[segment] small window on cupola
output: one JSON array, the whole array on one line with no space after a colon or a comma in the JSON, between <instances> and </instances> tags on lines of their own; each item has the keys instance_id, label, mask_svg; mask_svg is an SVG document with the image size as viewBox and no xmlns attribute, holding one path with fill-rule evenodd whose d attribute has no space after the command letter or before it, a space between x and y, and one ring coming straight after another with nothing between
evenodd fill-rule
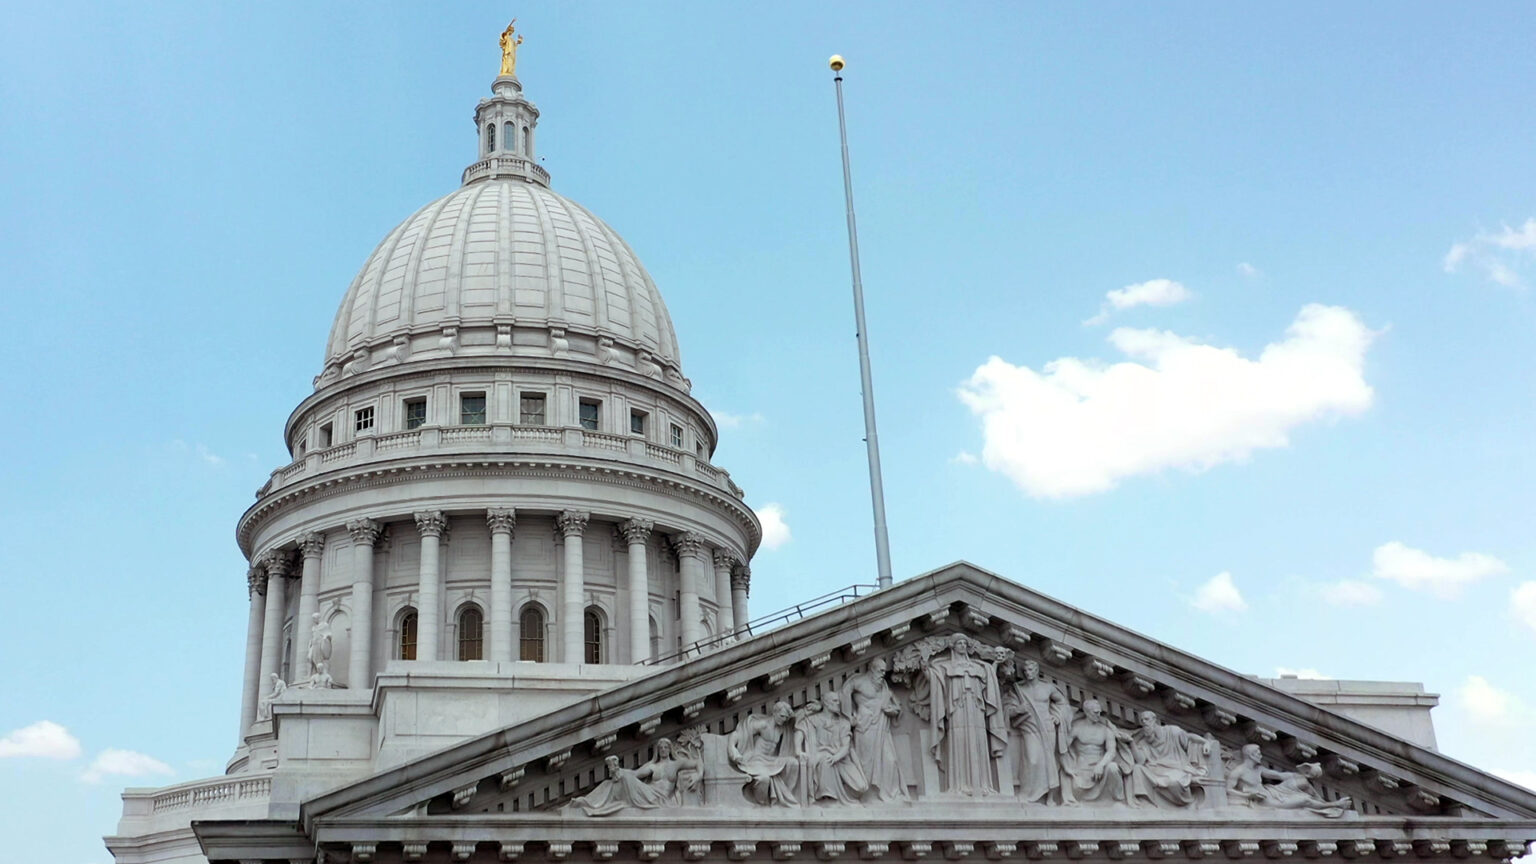
<instances>
[{"instance_id":1,"label":"small window on cupola","mask_svg":"<svg viewBox=\"0 0 1536 864\"><path fill-rule=\"evenodd\" d=\"M522 131L522 151L525 156L531 156L531 134L529 128L525 126Z\"/></svg>"},{"instance_id":2,"label":"small window on cupola","mask_svg":"<svg viewBox=\"0 0 1536 864\"><path fill-rule=\"evenodd\" d=\"M503 146L510 151L515 150L516 138L516 127L512 122L506 122L503 128Z\"/></svg>"},{"instance_id":3,"label":"small window on cupola","mask_svg":"<svg viewBox=\"0 0 1536 864\"><path fill-rule=\"evenodd\" d=\"M486 125L485 136L485 147L486 155L489 155L495 151L496 145L496 130L494 122Z\"/></svg>"}]
</instances>

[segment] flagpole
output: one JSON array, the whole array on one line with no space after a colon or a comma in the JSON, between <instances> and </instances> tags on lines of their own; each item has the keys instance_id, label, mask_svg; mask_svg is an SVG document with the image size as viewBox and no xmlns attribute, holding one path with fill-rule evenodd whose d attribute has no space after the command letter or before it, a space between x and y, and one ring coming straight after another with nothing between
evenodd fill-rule
<instances>
[{"instance_id":1,"label":"flagpole","mask_svg":"<svg viewBox=\"0 0 1536 864\"><path fill-rule=\"evenodd\" d=\"M834 74L838 113L846 207L856 331L860 367L866 442L868 457L876 549L878 584L882 589L893 585L875 412L874 397L865 318L849 153L847 141L841 69L846 65L841 55L833 55L828 63Z\"/></svg>"}]
</instances>

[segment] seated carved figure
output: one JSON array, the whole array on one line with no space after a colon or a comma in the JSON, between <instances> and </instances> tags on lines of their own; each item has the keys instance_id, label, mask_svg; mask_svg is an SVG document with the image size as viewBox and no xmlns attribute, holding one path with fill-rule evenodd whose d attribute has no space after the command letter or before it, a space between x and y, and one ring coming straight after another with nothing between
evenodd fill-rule
<instances>
[{"instance_id":1,"label":"seated carved figure","mask_svg":"<svg viewBox=\"0 0 1536 864\"><path fill-rule=\"evenodd\" d=\"M795 806L799 803L795 793L799 777L799 762L794 751L793 710L786 701L775 702L771 716L752 714L743 718L727 740L727 750L731 766L749 778L744 790L747 798L755 803L767 805Z\"/></svg>"},{"instance_id":2,"label":"seated carved figure","mask_svg":"<svg viewBox=\"0 0 1536 864\"><path fill-rule=\"evenodd\" d=\"M1128 775L1128 797L1131 805L1187 807L1194 803L1193 783L1207 774L1205 759L1215 754L1215 744L1176 726L1162 724L1154 711L1144 711L1139 714L1140 727L1128 737L1132 768Z\"/></svg>"},{"instance_id":3,"label":"seated carved figure","mask_svg":"<svg viewBox=\"0 0 1536 864\"><path fill-rule=\"evenodd\" d=\"M670 739L662 738L657 741L655 758L635 769L624 769L616 755L609 755L605 760L608 777L587 795L574 799L570 806L580 809L588 816L606 816L627 808L650 809L666 806L676 806L680 803L679 792L680 775L685 771L697 769L698 765L696 761L674 755Z\"/></svg>"},{"instance_id":4,"label":"seated carved figure","mask_svg":"<svg viewBox=\"0 0 1536 864\"><path fill-rule=\"evenodd\" d=\"M1230 799L1254 806L1265 806L1280 809L1301 809L1329 818L1340 818L1351 809L1351 798L1345 797L1332 801L1324 800L1311 781L1321 775L1321 767L1316 763L1303 763L1297 766L1297 772L1276 771L1262 767L1262 751L1257 744L1247 744L1242 749L1240 759L1228 769L1225 779Z\"/></svg>"},{"instance_id":5,"label":"seated carved figure","mask_svg":"<svg viewBox=\"0 0 1536 864\"><path fill-rule=\"evenodd\" d=\"M799 725L800 748L805 765L807 804L829 800L844 803L856 803L869 787L867 775L853 750L852 724L842 712L840 695L834 691L823 696L820 710L807 713Z\"/></svg>"},{"instance_id":6,"label":"seated carved figure","mask_svg":"<svg viewBox=\"0 0 1536 864\"><path fill-rule=\"evenodd\" d=\"M1130 770L1129 757L1119 739L1120 732L1103 713L1102 704L1091 697L1083 702L1081 711L1066 727L1062 735L1062 751L1060 757L1062 773L1062 797L1065 804L1092 803L1099 804L1122 803L1126 801L1125 773Z\"/></svg>"}]
</instances>

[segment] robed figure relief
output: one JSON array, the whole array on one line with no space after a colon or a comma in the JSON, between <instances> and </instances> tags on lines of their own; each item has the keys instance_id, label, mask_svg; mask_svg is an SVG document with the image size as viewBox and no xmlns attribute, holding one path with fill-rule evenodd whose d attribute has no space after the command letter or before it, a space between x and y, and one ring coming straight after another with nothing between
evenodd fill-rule
<instances>
[{"instance_id":1,"label":"robed figure relief","mask_svg":"<svg viewBox=\"0 0 1536 864\"><path fill-rule=\"evenodd\" d=\"M847 804L857 803L869 787L867 776L853 748L852 724L843 713L839 693L832 691L823 695L819 710L808 710L798 725L802 758L804 762L806 799L808 804L829 801Z\"/></svg>"},{"instance_id":2,"label":"robed figure relief","mask_svg":"<svg viewBox=\"0 0 1536 864\"><path fill-rule=\"evenodd\" d=\"M892 731L892 722L901 714L902 706L892 692L886 677L888 665L884 657L875 657L870 663L867 672L850 677L844 685L841 701L851 717L854 755L867 776L870 798L881 801L907 801L909 797Z\"/></svg>"},{"instance_id":3,"label":"robed figure relief","mask_svg":"<svg viewBox=\"0 0 1536 864\"><path fill-rule=\"evenodd\" d=\"M1155 712L1147 710L1138 715L1140 727L1128 737L1132 766L1127 778L1130 803L1143 806L1186 807L1194 803L1193 783L1207 774L1206 763L1217 751L1215 740L1199 737L1177 726L1161 724Z\"/></svg>"},{"instance_id":4,"label":"robed figure relief","mask_svg":"<svg viewBox=\"0 0 1536 864\"><path fill-rule=\"evenodd\" d=\"M994 662L978 658L975 643L967 636L957 635L950 644L947 658L930 660L925 671L930 692L930 752L944 776L943 791L952 794L980 796L999 792L993 765L1006 751L1007 729Z\"/></svg>"},{"instance_id":5,"label":"robed figure relief","mask_svg":"<svg viewBox=\"0 0 1536 864\"><path fill-rule=\"evenodd\" d=\"M1020 796L1027 803L1062 803L1064 798L1058 760L1059 753L1065 746L1062 733L1071 714L1070 704L1064 692L1055 684L1041 678L1039 664L1033 660L1025 660L1019 668L1021 676L1008 685L1004 701L1004 709L1010 724L1019 733L1020 741L1018 766L1016 773Z\"/></svg>"},{"instance_id":6,"label":"robed figure relief","mask_svg":"<svg viewBox=\"0 0 1536 864\"><path fill-rule=\"evenodd\" d=\"M781 701L775 703L769 716L754 714L743 717L727 740L727 752L731 766L749 778L744 790L746 797L757 804L795 806L799 803L795 793L799 776L799 762L795 749L794 711L787 702Z\"/></svg>"},{"instance_id":7,"label":"robed figure relief","mask_svg":"<svg viewBox=\"0 0 1536 864\"><path fill-rule=\"evenodd\" d=\"M1082 703L1081 711L1063 728L1061 736L1062 799L1064 803L1110 804L1126 802L1125 774L1130 770L1129 757L1120 741L1120 730L1104 715L1101 703L1097 699L1089 698Z\"/></svg>"}]
</instances>

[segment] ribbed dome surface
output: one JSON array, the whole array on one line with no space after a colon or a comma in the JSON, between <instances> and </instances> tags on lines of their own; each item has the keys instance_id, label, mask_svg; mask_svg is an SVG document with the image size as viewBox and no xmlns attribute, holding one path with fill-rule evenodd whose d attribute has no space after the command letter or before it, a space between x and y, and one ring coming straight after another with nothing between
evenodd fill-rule
<instances>
[{"instance_id":1,"label":"ribbed dome surface","mask_svg":"<svg viewBox=\"0 0 1536 864\"><path fill-rule=\"evenodd\" d=\"M648 352L663 367L680 368L675 331L658 290L631 249L610 227L579 205L536 183L504 178L472 182L422 208L389 233L370 256L348 290L335 319L327 347L327 367L362 349L372 349L403 337L454 327L466 330L513 324L519 328L544 327L611 339L625 347Z\"/></svg>"}]
</instances>

